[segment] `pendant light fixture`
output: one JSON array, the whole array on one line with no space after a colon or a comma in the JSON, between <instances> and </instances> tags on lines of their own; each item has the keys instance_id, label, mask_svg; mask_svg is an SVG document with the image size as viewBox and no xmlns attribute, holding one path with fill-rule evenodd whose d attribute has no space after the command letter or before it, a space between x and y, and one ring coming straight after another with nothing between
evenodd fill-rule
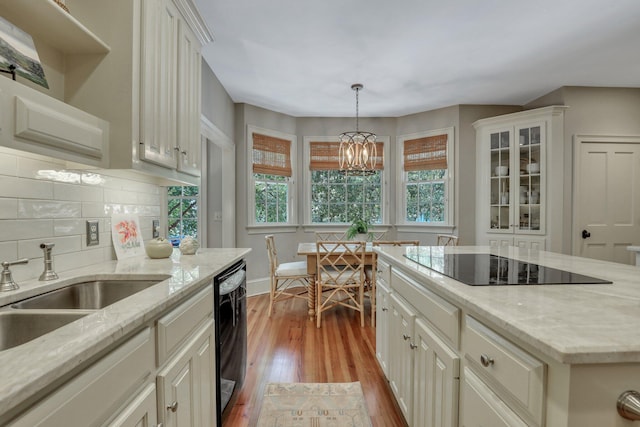
<instances>
[{"instance_id":1,"label":"pendant light fixture","mask_svg":"<svg viewBox=\"0 0 640 427\"><path fill-rule=\"evenodd\" d=\"M363 176L375 173L375 169L377 156L376 147L376 134L369 132L363 132L359 131L359 91L363 89L363 84L353 84L350 88L356 92L356 130L339 134L340 143L339 150L339 165L342 172L348 175L358 175Z\"/></svg>"}]
</instances>

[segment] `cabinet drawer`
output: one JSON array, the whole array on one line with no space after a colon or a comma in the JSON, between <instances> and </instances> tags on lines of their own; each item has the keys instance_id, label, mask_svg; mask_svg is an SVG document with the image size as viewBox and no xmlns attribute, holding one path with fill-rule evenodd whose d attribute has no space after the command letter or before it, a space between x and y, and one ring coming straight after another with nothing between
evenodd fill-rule
<instances>
[{"instance_id":1,"label":"cabinet drawer","mask_svg":"<svg viewBox=\"0 0 640 427\"><path fill-rule=\"evenodd\" d=\"M391 277L390 276L391 272L391 268L389 264L383 260L377 257L376 266L376 279L384 281L386 284L390 284Z\"/></svg>"},{"instance_id":2,"label":"cabinet drawer","mask_svg":"<svg viewBox=\"0 0 640 427\"><path fill-rule=\"evenodd\" d=\"M488 381L502 398L517 407L521 408L533 417L537 424L541 424L543 415L546 374L546 365L474 319L467 315L464 339L464 345L465 357L480 374L486 377Z\"/></svg>"},{"instance_id":3,"label":"cabinet drawer","mask_svg":"<svg viewBox=\"0 0 640 427\"><path fill-rule=\"evenodd\" d=\"M436 329L445 340L455 349L459 349L460 317L460 309L429 290L425 286L421 285L413 279L394 269L391 273L391 287L400 294L416 308Z\"/></svg>"},{"instance_id":4,"label":"cabinet drawer","mask_svg":"<svg viewBox=\"0 0 640 427\"><path fill-rule=\"evenodd\" d=\"M461 427L527 427L527 424L502 402L497 395L490 390L484 383L467 368L464 369L464 381L462 387L462 396Z\"/></svg>"},{"instance_id":5,"label":"cabinet drawer","mask_svg":"<svg viewBox=\"0 0 640 427\"><path fill-rule=\"evenodd\" d=\"M158 365L163 364L172 353L177 350L180 346L198 326L206 319L212 316L213 310L213 286L207 286L202 290L168 314L158 320L157 329Z\"/></svg>"},{"instance_id":6,"label":"cabinet drawer","mask_svg":"<svg viewBox=\"0 0 640 427\"><path fill-rule=\"evenodd\" d=\"M154 359L154 347L150 328L143 331L120 346L37 404L10 426L15 427L55 426L82 427L100 425L114 413L142 385L153 369Z\"/></svg>"}]
</instances>

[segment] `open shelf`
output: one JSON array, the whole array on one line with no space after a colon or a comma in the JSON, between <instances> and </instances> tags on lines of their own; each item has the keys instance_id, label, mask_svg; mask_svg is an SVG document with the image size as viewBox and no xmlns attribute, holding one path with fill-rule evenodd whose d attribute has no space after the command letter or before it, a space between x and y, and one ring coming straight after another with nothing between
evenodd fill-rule
<instances>
[{"instance_id":1,"label":"open shelf","mask_svg":"<svg viewBox=\"0 0 640 427\"><path fill-rule=\"evenodd\" d=\"M106 53L110 52L110 47L69 13L64 10L52 0L0 0L0 15L33 37L44 41L51 46L65 54L79 54Z\"/></svg>"}]
</instances>

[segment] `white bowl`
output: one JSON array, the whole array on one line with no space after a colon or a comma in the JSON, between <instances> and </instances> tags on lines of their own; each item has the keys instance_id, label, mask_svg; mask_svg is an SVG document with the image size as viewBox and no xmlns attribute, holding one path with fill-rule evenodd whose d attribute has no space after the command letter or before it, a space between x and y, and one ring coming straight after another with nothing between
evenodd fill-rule
<instances>
[{"instance_id":1,"label":"white bowl","mask_svg":"<svg viewBox=\"0 0 640 427\"><path fill-rule=\"evenodd\" d=\"M509 168L506 166L498 166L495 168L495 172L496 176L504 176L508 175L509 171Z\"/></svg>"},{"instance_id":2,"label":"white bowl","mask_svg":"<svg viewBox=\"0 0 640 427\"><path fill-rule=\"evenodd\" d=\"M538 163L531 163L526 166L526 171L531 174L532 173L539 173L540 169L540 167Z\"/></svg>"}]
</instances>

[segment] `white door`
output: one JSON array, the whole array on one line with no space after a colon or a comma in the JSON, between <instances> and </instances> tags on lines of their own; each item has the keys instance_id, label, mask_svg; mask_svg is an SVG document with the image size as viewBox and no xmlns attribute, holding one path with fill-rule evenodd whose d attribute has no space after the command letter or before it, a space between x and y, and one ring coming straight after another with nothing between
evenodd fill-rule
<instances>
[{"instance_id":1,"label":"white door","mask_svg":"<svg viewBox=\"0 0 640 427\"><path fill-rule=\"evenodd\" d=\"M634 260L632 253L626 250L627 246L640 244L640 138L600 138L583 139L576 137L576 172L574 208L573 251L576 255L592 258L629 264L633 264Z\"/></svg>"}]
</instances>

